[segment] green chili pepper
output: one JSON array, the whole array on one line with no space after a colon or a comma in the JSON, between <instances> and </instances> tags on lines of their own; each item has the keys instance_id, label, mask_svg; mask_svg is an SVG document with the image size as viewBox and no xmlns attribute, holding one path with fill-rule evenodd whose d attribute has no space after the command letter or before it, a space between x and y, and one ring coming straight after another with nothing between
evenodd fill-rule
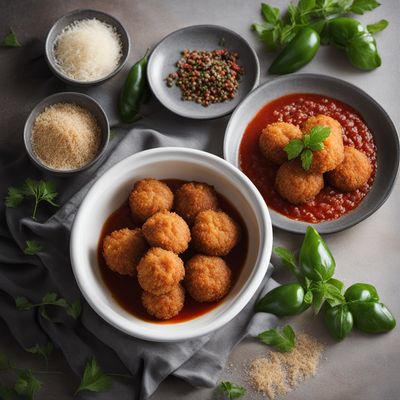
<instances>
[{"instance_id":1,"label":"green chili pepper","mask_svg":"<svg viewBox=\"0 0 400 400\"><path fill-rule=\"evenodd\" d=\"M300 262L300 268L303 274L308 278L314 281L327 281L333 276L336 264L331 252L322 238L316 230L310 226L308 226L306 232L300 252L299 260Z\"/></svg>"},{"instance_id":2,"label":"green chili pepper","mask_svg":"<svg viewBox=\"0 0 400 400\"><path fill-rule=\"evenodd\" d=\"M349 303L349 307L354 319L354 324L356 328L364 332L371 333L381 333L388 332L396 326L395 318L384 304L376 302L360 301L359 302Z\"/></svg>"},{"instance_id":3,"label":"green chili pepper","mask_svg":"<svg viewBox=\"0 0 400 400\"><path fill-rule=\"evenodd\" d=\"M303 303L304 295L304 289L300 284L296 283L286 284L273 289L269 292L256 304L255 309L256 312L265 312L274 314L280 316L285 316L298 314L308 308L309 304Z\"/></svg>"},{"instance_id":4,"label":"green chili pepper","mask_svg":"<svg viewBox=\"0 0 400 400\"><path fill-rule=\"evenodd\" d=\"M350 40L356 36L361 35L368 31L359 21L352 18L340 17L341 18L336 18L329 21L328 26L329 36L330 42L340 48L344 49Z\"/></svg>"},{"instance_id":5,"label":"green chili pepper","mask_svg":"<svg viewBox=\"0 0 400 400\"><path fill-rule=\"evenodd\" d=\"M123 86L118 105L119 113L122 121L126 123L131 123L136 120L141 105L145 99L149 90L147 81L146 68L147 68L148 54L149 50L147 50L144 56L136 63L132 67Z\"/></svg>"},{"instance_id":6,"label":"green chili pepper","mask_svg":"<svg viewBox=\"0 0 400 400\"><path fill-rule=\"evenodd\" d=\"M327 307L325 314L325 323L332 337L339 341L344 339L351 331L353 327L353 317L347 306L348 305L340 305L333 307Z\"/></svg>"},{"instance_id":7,"label":"green chili pepper","mask_svg":"<svg viewBox=\"0 0 400 400\"><path fill-rule=\"evenodd\" d=\"M347 302L364 301L375 302L379 301L379 297L375 287L369 284L363 283L356 283L351 286L346 290L345 294L345 298Z\"/></svg>"},{"instance_id":8,"label":"green chili pepper","mask_svg":"<svg viewBox=\"0 0 400 400\"><path fill-rule=\"evenodd\" d=\"M298 70L308 63L313 59L319 48L320 44L320 38L318 33L313 29L309 27L302 28L275 59L269 69L268 72L272 74L286 74L294 72Z\"/></svg>"}]
</instances>

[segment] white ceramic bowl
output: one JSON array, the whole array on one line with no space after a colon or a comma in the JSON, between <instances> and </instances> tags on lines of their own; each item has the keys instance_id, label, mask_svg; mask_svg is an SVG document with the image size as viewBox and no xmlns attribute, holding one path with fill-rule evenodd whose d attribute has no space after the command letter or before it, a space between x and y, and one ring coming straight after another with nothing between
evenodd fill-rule
<instances>
[{"instance_id":1,"label":"white ceramic bowl","mask_svg":"<svg viewBox=\"0 0 400 400\"><path fill-rule=\"evenodd\" d=\"M188 339L203 335L221 327L237 315L249 301L261 283L268 268L272 247L272 227L268 210L260 194L248 178L236 168L221 158L202 151L182 148L159 148L141 152L122 160L103 175L91 188L82 203L75 219L71 235L70 250L72 266L78 285L89 304L100 316L116 328L130 335L148 340L169 342ZM176 179L202 181L213 185L217 191L227 198L240 213L246 224L249 236L249 247L246 261L238 280L225 299L213 310L192 320L171 324L160 324L148 322L137 318L123 309L113 298L101 277L97 257L97 247L102 227L108 216L126 200L135 181L151 176L160 179Z\"/></svg>"}]
</instances>

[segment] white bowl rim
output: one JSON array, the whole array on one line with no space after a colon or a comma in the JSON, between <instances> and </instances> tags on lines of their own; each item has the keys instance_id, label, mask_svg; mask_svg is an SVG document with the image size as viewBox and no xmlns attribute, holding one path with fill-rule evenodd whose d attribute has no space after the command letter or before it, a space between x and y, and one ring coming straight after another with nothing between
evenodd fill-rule
<instances>
[{"instance_id":1,"label":"white bowl rim","mask_svg":"<svg viewBox=\"0 0 400 400\"><path fill-rule=\"evenodd\" d=\"M269 263L272 251L273 235L271 219L268 210L262 197L252 182L238 169L220 157L200 150L175 147L162 147L139 152L120 161L103 174L92 186L83 200L75 217L72 229L70 243L70 254L72 269L79 288L86 300L96 313L111 325L129 335L146 340L162 342L173 342L195 338L209 333L223 326L236 316L247 304L256 292L269 268ZM81 217L85 212L103 181L110 177L119 169L135 161L156 155L162 156L168 154L169 158L173 154L178 159L182 159L186 156L199 160L206 158L217 167L236 177L254 199L252 206L256 215L260 218L261 223L259 227L260 242L265 244L260 246L256 261L254 265L253 271L228 309L209 323L193 331L182 329L173 332L173 337L168 337L167 333L163 331L164 324L149 324L148 329L138 326L135 330L127 328L123 322L124 318L106 304L100 305L94 301L97 288L93 289L92 282L85 279L84 272L78 266L79 262L76 250L79 240L79 233L81 229ZM175 325L184 328L181 324Z\"/></svg>"}]
</instances>

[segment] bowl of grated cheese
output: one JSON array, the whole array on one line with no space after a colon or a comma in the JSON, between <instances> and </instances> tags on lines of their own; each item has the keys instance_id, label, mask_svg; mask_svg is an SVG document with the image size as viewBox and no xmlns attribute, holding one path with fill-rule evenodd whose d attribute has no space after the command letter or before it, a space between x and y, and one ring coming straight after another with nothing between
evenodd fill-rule
<instances>
[{"instance_id":1,"label":"bowl of grated cheese","mask_svg":"<svg viewBox=\"0 0 400 400\"><path fill-rule=\"evenodd\" d=\"M84 9L86 10L75 10L63 16L55 22L47 35L45 46L45 51L47 63L54 74L66 83L78 86L86 86L97 85L109 79L119 72L129 56L130 40L127 32L118 20L108 14L95 10Z\"/></svg>"}]
</instances>

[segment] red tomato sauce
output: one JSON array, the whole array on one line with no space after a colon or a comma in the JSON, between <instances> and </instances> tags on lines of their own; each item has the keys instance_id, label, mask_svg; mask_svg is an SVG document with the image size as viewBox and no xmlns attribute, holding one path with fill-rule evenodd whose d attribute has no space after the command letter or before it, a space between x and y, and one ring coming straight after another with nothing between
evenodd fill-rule
<instances>
[{"instance_id":1,"label":"red tomato sauce","mask_svg":"<svg viewBox=\"0 0 400 400\"><path fill-rule=\"evenodd\" d=\"M318 223L339 218L357 207L370 190L375 179L377 163L376 158L376 146L372 135L359 113L348 105L330 97L306 93L296 93L281 97L265 105L256 115L247 127L242 139L239 152L241 170L249 177L259 190L269 207L282 214L292 219L312 223ZM275 122L285 122L299 125L312 116L322 114L332 117L339 121L343 129L343 139L344 145L352 146L366 154L372 164L372 173L368 182L361 188L353 192L343 193L326 184L322 191L313 200L301 205L293 205L281 197L275 188L275 179L278 167L264 158L259 149L258 141L262 130L266 125Z\"/></svg>"},{"instance_id":2,"label":"red tomato sauce","mask_svg":"<svg viewBox=\"0 0 400 400\"><path fill-rule=\"evenodd\" d=\"M152 323L169 324L187 321L203 315L218 306L224 299L216 302L208 303L201 303L194 301L186 291L185 297L185 303L183 308L178 315L168 320L159 320L148 314L142 304L141 297L143 291L138 282L137 278L119 274L112 271L107 267L102 251L103 241L105 237L113 231L124 228L128 228L133 229L142 226L132 218L127 200L124 204L111 214L104 224L98 243L97 254L102 278L115 301L124 309L138 318ZM228 214L240 225L242 234L239 242L226 257L223 257L232 272L232 288L238 278L243 267L247 256L248 242L248 236L246 226L238 211L221 195L217 193L220 209ZM176 180L163 180L170 188L174 192L183 184L187 182ZM184 262L196 254L190 248L180 256Z\"/></svg>"}]
</instances>

